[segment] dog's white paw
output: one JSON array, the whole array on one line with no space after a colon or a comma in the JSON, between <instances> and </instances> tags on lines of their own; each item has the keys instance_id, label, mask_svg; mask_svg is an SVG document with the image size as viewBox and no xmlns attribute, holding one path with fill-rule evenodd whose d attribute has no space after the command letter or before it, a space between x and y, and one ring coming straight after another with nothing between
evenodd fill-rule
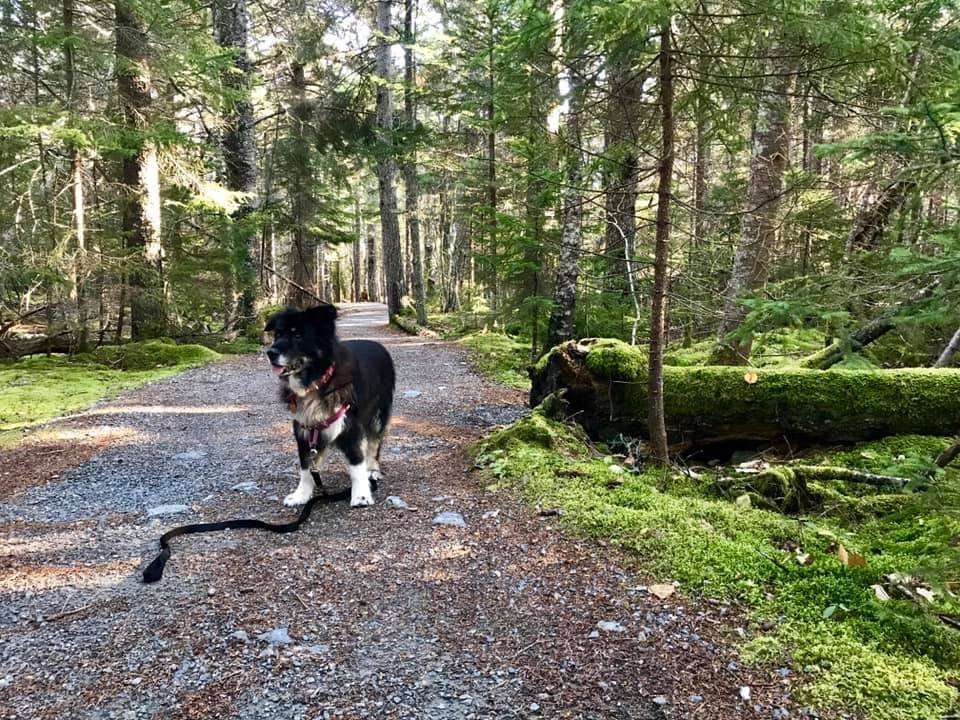
<instances>
[{"instance_id":1,"label":"dog's white paw","mask_svg":"<svg viewBox=\"0 0 960 720\"><path fill-rule=\"evenodd\" d=\"M369 480L380 482L383 478L381 471L377 469L378 470L373 470L369 471L368 476Z\"/></svg>"},{"instance_id":2,"label":"dog's white paw","mask_svg":"<svg viewBox=\"0 0 960 720\"><path fill-rule=\"evenodd\" d=\"M351 507L362 507L371 506L375 503L371 495L368 491L366 494L360 493L353 494L351 498Z\"/></svg>"},{"instance_id":3,"label":"dog's white paw","mask_svg":"<svg viewBox=\"0 0 960 720\"><path fill-rule=\"evenodd\" d=\"M288 507L292 507L304 505L311 498L311 493L301 492L299 489L291 493L286 496L283 501L283 504Z\"/></svg>"}]
</instances>

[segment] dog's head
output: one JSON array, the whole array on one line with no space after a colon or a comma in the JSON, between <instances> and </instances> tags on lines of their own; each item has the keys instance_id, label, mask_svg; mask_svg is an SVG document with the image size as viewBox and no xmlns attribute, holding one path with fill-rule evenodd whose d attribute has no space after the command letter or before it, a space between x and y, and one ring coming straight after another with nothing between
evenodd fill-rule
<instances>
[{"instance_id":1,"label":"dog's head","mask_svg":"<svg viewBox=\"0 0 960 720\"><path fill-rule=\"evenodd\" d=\"M273 334L273 342L266 352L274 374L289 383L294 390L307 387L324 373L333 361L335 347L337 342L335 324L337 312L333 305L323 305L300 311L289 308L268 318L265 331Z\"/></svg>"}]
</instances>

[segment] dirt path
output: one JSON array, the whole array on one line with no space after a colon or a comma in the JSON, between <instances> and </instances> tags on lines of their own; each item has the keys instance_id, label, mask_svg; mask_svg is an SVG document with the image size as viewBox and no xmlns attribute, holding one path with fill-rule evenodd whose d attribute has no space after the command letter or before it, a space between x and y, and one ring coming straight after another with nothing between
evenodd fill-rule
<instances>
[{"instance_id":1,"label":"dirt path","mask_svg":"<svg viewBox=\"0 0 960 720\"><path fill-rule=\"evenodd\" d=\"M386 478L373 509L320 506L300 533L284 537L244 530L178 539L162 583L141 586L138 572L155 552L157 536L169 526L234 517L289 518L278 499L296 485L295 446L264 359L250 356L191 371L136 391L55 425L65 444L91 434L111 441L59 477L8 496L0 510L0 718L430 718L445 719L532 717L608 718L769 717L786 706L787 681L774 674L755 677L736 667L727 640L734 614L715 604L693 609L647 596L619 553L594 542L573 539L503 494L485 491L463 448L487 426L507 422L522 411L520 394L482 381L457 346L401 336L387 329L382 306L350 307L340 327L343 337L372 337L388 344L399 370L396 418L383 455ZM432 526L432 518L443 509L464 514L466 529ZM146 518L146 510L165 504L186 504L190 511L158 520ZM328 486L348 482L340 458L327 463ZM413 509L399 510L382 501L388 495L400 496ZM619 622L623 632L596 630L599 621ZM287 643L272 644L257 636L272 632ZM742 685L752 686L750 702L739 699ZM257 487L237 491L234 484L252 481Z\"/></svg>"}]
</instances>

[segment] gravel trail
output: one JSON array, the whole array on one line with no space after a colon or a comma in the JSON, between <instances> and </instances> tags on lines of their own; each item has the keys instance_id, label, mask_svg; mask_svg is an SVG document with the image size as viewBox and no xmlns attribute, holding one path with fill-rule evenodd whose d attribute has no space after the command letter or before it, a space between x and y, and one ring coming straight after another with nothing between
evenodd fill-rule
<instances>
[{"instance_id":1,"label":"gravel trail","mask_svg":"<svg viewBox=\"0 0 960 720\"><path fill-rule=\"evenodd\" d=\"M293 514L278 501L296 485L296 453L286 409L276 399L275 383L263 357L234 358L141 388L47 426L59 441L0 454L0 478L31 478L0 498L0 718L241 718L248 719L380 718L769 718L789 709L789 677L739 668L730 645L743 618L719 602L697 606L651 597L623 554L600 543L572 536L503 493L487 491L464 448L491 426L509 422L524 412L522 394L488 383L472 369L467 354L456 345L400 335L387 327L382 305L345 306L340 336L374 338L388 345L399 371L395 415L381 458L385 476L374 508L351 510L344 504L318 507L298 534L234 531L176 539L163 581L149 587L139 583L139 571L155 554L158 535L175 525L240 517L286 520ZM322 473L327 488L347 485L346 466L333 455ZM442 511L462 514L466 527L432 524ZM182 507L173 515L151 518L147 511L166 505ZM398 496L408 507L396 507L386 496Z\"/></svg>"}]
</instances>

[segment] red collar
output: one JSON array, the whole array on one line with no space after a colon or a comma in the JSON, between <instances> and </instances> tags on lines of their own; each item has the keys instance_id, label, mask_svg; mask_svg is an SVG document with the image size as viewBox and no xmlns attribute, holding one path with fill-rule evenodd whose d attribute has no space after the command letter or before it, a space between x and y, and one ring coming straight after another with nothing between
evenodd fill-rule
<instances>
[{"instance_id":1,"label":"red collar","mask_svg":"<svg viewBox=\"0 0 960 720\"><path fill-rule=\"evenodd\" d=\"M343 418L351 407L349 403L344 403L334 414L319 424L310 428L310 436L309 441L311 447L315 447L319 438L320 432L330 427Z\"/></svg>"},{"instance_id":2,"label":"red collar","mask_svg":"<svg viewBox=\"0 0 960 720\"><path fill-rule=\"evenodd\" d=\"M320 379L311 386L315 389L319 389L330 381L334 373L336 368L336 364L332 361L331 363Z\"/></svg>"}]
</instances>

